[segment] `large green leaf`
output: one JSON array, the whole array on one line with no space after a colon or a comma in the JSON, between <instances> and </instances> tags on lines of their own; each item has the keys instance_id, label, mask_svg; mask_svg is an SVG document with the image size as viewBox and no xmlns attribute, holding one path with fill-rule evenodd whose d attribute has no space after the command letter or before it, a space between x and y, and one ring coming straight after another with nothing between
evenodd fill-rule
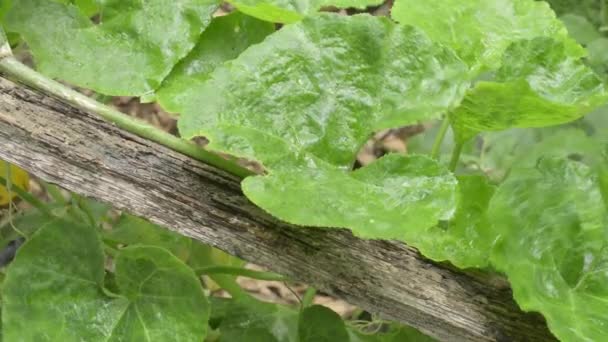
<instances>
[{"instance_id":1,"label":"large green leaf","mask_svg":"<svg viewBox=\"0 0 608 342\"><path fill-rule=\"evenodd\" d=\"M496 188L490 184L485 176L475 175L459 176L459 202L454 218L429 229L425 232L412 237L407 242L416 247L425 256L436 261L449 261L460 268L475 267L487 267L489 255L495 236L486 229L490 223L486 211Z\"/></svg>"},{"instance_id":2,"label":"large green leaf","mask_svg":"<svg viewBox=\"0 0 608 342\"><path fill-rule=\"evenodd\" d=\"M132 247L122 250L116 257L115 276L120 295L109 297L103 289L105 263L101 242L95 229L89 226L81 226L68 221L56 220L44 226L20 249L14 262L10 265L3 288L2 324L4 337L11 341L116 341L120 340L159 341L165 340L200 341L206 336L209 307L198 280L191 270L167 251L154 247Z\"/></svg>"},{"instance_id":3,"label":"large green leaf","mask_svg":"<svg viewBox=\"0 0 608 342\"><path fill-rule=\"evenodd\" d=\"M480 81L467 94L461 105L450 115L458 140L463 141L482 131L496 131L514 127L540 127L561 124L577 119L605 102L608 98L604 86L598 76L579 59L569 57L563 44L548 38L537 38L532 40L524 40L514 43L508 48L503 57L502 66L496 73L493 81Z\"/></svg>"},{"instance_id":4,"label":"large green leaf","mask_svg":"<svg viewBox=\"0 0 608 342\"><path fill-rule=\"evenodd\" d=\"M64 80L79 86L89 88L108 95L139 95L151 93L169 73L175 64L193 48L201 33L211 20L211 16L218 6L218 0L109 0L103 2L101 24L95 26L83 12L77 7L48 0L21 0L13 2L13 6L5 16L5 29L21 34L31 49L38 69L48 76Z\"/></svg>"},{"instance_id":5,"label":"large green leaf","mask_svg":"<svg viewBox=\"0 0 608 342\"><path fill-rule=\"evenodd\" d=\"M282 220L296 224L323 227L346 227L352 229L355 234L364 238L407 239L415 236L426 228L433 226L439 219L448 219L453 213L456 203L456 195L457 181L447 170L432 159L422 156L402 156L394 154L384 157L366 167L350 173L330 168L313 169L301 166L273 172L268 176L250 177L244 180L242 185L245 193L252 201Z\"/></svg>"},{"instance_id":6,"label":"large green leaf","mask_svg":"<svg viewBox=\"0 0 608 342\"><path fill-rule=\"evenodd\" d=\"M207 81L181 105L180 132L185 137L206 136L210 141L209 149L257 160L263 163L270 175L246 178L242 188L251 200L277 217L294 224L350 228L360 236L382 238L403 238L405 229L425 229L454 211L456 182L452 175L434 161L420 156L389 156L366 168L350 173L356 152L373 131L415 122L424 118L435 117L459 101L467 84L467 67L448 50L432 43L414 28L394 24L386 19L364 15L349 17L323 13L288 26L269 36L263 43L250 47L236 59L215 70ZM369 205L360 206L364 195Z\"/></svg>"},{"instance_id":7,"label":"large green leaf","mask_svg":"<svg viewBox=\"0 0 608 342\"><path fill-rule=\"evenodd\" d=\"M291 23L300 20L303 16L315 13L323 7L354 8L363 9L369 6L379 5L383 3L383 0L261 0L227 0L242 12L254 17L271 22L286 23Z\"/></svg>"},{"instance_id":8,"label":"large green leaf","mask_svg":"<svg viewBox=\"0 0 608 342\"><path fill-rule=\"evenodd\" d=\"M581 163L556 159L546 158L540 160L536 168L516 172L500 187L490 204L489 215L492 219L494 232L499 239L492 254L491 261L498 269L506 273L511 283L516 300L523 309L539 311L544 315L553 333L563 341L604 341L608 339L608 268L608 211L601 194L597 174Z\"/></svg>"},{"instance_id":9,"label":"large green leaf","mask_svg":"<svg viewBox=\"0 0 608 342\"><path fill-rule=\"evenodd\" d=\"M392 10L392 17L397 21L403 24L410 24L423 29L434 41L441 42L453 48L474 70L481 71L487 68L492 69L499 67L504 52L513 42L532 39L538 37L551 37L564 43L568 56L579 57L584 56L584 51L575 41L568 37L568 33L563 24L559 21L546 3L529 0L429 0L425 1L411 0L397 0Z\"/></svg>"},{"instance_id":10,"label":"large green leaf","mask_svg":"<svg viewBox=\"0 0 608 342\"><path fill-rule=\"evenodd\" d=\"M258 43L274 31L274 25L270 23L261 21L243 14L236 12L229 15L215 18L202 35L198 43L186 58L176 65L157 91L157 100L165 110L175 113L179 111L181 102L189 101L188 96L193 96L216 67L226 61L235 58L250 45Z\"/></svg>"},{"instance_id":11,"label":"large green leaf","mask_svg":"<svg viewBox=\"0 0 608 342\"><path fill-rule=\"evenodd\" d=\"M250 47L236 59L215 70L203 86L183 95L190 100L181 104L180 111L183 115L179 122L180 133L186 138L204 135L211 140L210 148L262 161L268 168L284 164L280 159L286 156L308 152L338 167L351 167L356 152L373 131L417 122L422 119L434 118L458 103L468 85L468 72L466 67L451 51L431 42L421 33L413 28L393 24L388 19L362 15L348 17L331 14L321 14L284 28L268 37L263 43Z\"/></svg>"}]
</instances>

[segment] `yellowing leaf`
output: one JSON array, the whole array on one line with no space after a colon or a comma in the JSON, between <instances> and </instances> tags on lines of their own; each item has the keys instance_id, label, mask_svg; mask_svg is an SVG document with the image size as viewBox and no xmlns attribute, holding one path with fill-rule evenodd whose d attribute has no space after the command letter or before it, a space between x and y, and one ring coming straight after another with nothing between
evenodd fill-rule
<instances>
[{"instance_id":1,"label":"yellowing leaf","mask_svg":"<svg viewBox=\"0 0 608 342\"><path fill-rule=\"evenodd\" d=\"M14 165L8 163L0 160L0 177L1 177L9 181L13 185L27 190L29 187L29 177L28 173ZM6 205L16 196L15 192L9 192L7 188L1 185L0 186L0 206Z\"/></svg>"}]
</instances>

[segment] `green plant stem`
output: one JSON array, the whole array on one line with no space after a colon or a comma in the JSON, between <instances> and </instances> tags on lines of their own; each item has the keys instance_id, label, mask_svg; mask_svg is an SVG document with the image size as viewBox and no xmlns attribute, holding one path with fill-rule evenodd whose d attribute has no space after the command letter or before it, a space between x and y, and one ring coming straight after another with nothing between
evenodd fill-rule
<instances>
[{"instance_id":1,"label":"green plant stem","mask_svg":"<svg viewBox=\"0 0 608 342\"><path fill-rule=\"evenodd\" d=\"M463 143L457 143L454 148L452 152L452 154L449 166L449 170L453 172L455 171L458 164L463 147Z\"/></svg>"},{"instance_id":2,"label":"green plant stem","mask_svg":"<svg viewBox=\"0 0 608 342\"><path fill-rule=\"evenodd\" d=\"M431 157L434 159L438 159L442 144L446 134L450 125L449 119L447 115L446 115L442 122L440 129L435 139L431 152Z\"/></svg>"},{"instance_id":3,"label":"green plant stem","mask_svg":"<svg viewBox=\"0 0 608 342\"><path fill-rule=\"evenodd\" d=\"M84 198L76 194L72 194L73 198L77 201L75 201L75 206L81 210L85 215L89 222L89 224L93 227L97 227L97 223L94 215L92 210Z\"/></svg>"},{"instance_id":4,"label":"green plant stem","mask_svg":"<svg viewBox=\"0 0 608 342\"><path fill-rule=\"evenodd\" d=\"M32 195L28 192L18 186L12 183L10 186L11 191L17 194L21 198L48 216L53 217L53 215L44 202L41 201ZM5 186L8 190L9 186L7 181L4 177L0 176L0 185Z\"/></svg>"},{"instance_id":5,"label":"green plant stem","mask_svg":"<svg viewBox=\"0 0 608 342\"><path fill-rule=\"evenodd\" d=\"M303 309L312 305L313 303L314 298L317 292L315 288L311 287L309 287L304 294L301 301L301 305L302 309Z\"/></svg>"},{"instance_id":6,"label":"green plant stem","mask_svg":"<svg viewBox=\"0 0 608 342\"><path fill-rule=\"evenodd\" d=\"M174 136L155 127L111 108L44 76L24 65L11 56L4 56L0 61L0 72L17 81L61 100L83 110L95 113L114 124L118 127L132 133L160 144L210 165L217 167L242 178L253 174L252 172L231 161L205 150L193 143Z\"/></svg>"},{"instance_id":7,"label":"green plant stem","mask_svg":"<svg viewBox=\"0 0 608 342\"><path fill-rule=\"evenodd\" d=\"M46 182L42 182L42 183L48 194L53 200L61 205L65 205L67 204L66 200L58 186Z\"/></svg>"},{"instance_id":8,"label":"green plant stem","mask_svg":"<svg viewBox=\"0 0 608 342\"><path fill-rule=\"evenodd\" d=\"M226 266L210 266L206 267L195 268L195 272L198 274L210 275L213 274L221 274L242 276L254 279L262 280L275 281L287 281L288 278L279 274L271 272L267 272L251 270L240 267Z\"/></svg>"},{"instance_id":9,"label":"green plant stem","mask_svg":"<svg viewBox=\"0 0 608 342\"><path fill-rule=\"evenodd\" d=\"M246 291L242 289L233 276L222 275L217 274L208 276L212 280L224 290L230 294L232 298L236 299L237 298L244 298L250 296Z\"/></svg>"}]
</instances>

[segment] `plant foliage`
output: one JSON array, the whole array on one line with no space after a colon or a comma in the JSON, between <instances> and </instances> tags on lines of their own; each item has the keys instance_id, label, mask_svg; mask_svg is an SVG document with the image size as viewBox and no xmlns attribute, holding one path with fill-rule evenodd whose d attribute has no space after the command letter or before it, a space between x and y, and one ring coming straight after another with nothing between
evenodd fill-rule
<instances>
[{"instance_id":1,"label":"plant foliage","mask_svg":"<svg viewBox=\"0 0 608 342\"><path fill-rule=\"evenodd\" d=\"M604 82L608 77L607 3L601 1L465 0L395 0L390 19L364 14L348 16L322 11L328 7L366 9L383 1L299 0L229 1L237 10L230 15L212 18L220 2L212 0L87 1L13 0L0 5L0 19L6 32L25 40L41 73L108 95L138 95L149 101L155 98L165 109L179 116L178 126L182 138L207 137L209 150L258 161L265 173L244 178L242 186L247 197L274 216L291 223L306 226L349 228L362 238L401 240L418 248L426 257L463 267L492 268L504 273L512 284L515 298L523 309L542 312L553 334L565 341L608 341L608 280L606 276L608 221L607 111L600 108L608 99ZM219 262L212 253L186 238L175 236L124 216L113 230L100 234L64 220L54 221L32 235L9 270L4 291L3 326L5 336L16 336L22 316L37 317L34 326L65 339L79 335L96 338L156 337L198 339L205 335L209 305L191 271ZM315 306L294 310L256 302L237 293L234 301L211 300L210 330L220 331L224 339L272 341L377 341L405 340L406 328L391 325L389 333L366 335L346 324L330 310ZM373 133L390 128L432 121L444 116L452 140L441 141L446 130L432 129L410 144L408 154L389 154L364 167L354 168L356 154ZM44 260L38 254L48 250L45 239L61 239L61 229L84 231L60 243L73 246ZM103 279L103 245L117 249L115 273ZM75 298L83 303L81 318L100 322L89 330L62 304ZM33 297L58 303L51 311L36 305L26 308L22 300ZM43 286L16 286L26 274L48 282ZM432 156L426 155L429 132L438 132ZM220 286L234 289L232 276L214 278ZM164 284L177 282L185 288L177 295ZM40 330L29 328L30 340L45 338ZM178 320L182 325L169 332L157 330ZM140 298L144 293L164 296L159 302ZM149 287L134 286L152 272ZM61 322L81 330L55 331ZM445 165L445 151L453 150L450 166ZM163 317L148 317L151 304ZM71 245L86 243L92 247L85 251Z\"/></svg>"}]
</instances>

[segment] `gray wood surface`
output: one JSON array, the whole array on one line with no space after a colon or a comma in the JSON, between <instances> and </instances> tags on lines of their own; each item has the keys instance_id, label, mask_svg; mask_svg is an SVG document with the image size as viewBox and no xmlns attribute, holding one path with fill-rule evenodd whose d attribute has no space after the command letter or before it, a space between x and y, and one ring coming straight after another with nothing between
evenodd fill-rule
<instances>
[{"instance_id":1,"label":"gray wood surface","mask_svg":"<svg viewBox=\"0 0 608 342\"><path fill-rule=\"evenodd\" d=\"M240 193L239 180L219 170L121 130L94 115L86 113L0 77L0 158L18 165L34 175L74 192L106 202L183 234L215 246L231 254L312 285L386 318L412 325L441 340L450 341L545 341L553 339L540 315L522 313L512 299L510 290L503 281L460 271L425 260L412 248L397 242L360 240L346 230L337 229L327 230L292 226L279 222L255 207Z\"/></svg>"}]
</instances>

